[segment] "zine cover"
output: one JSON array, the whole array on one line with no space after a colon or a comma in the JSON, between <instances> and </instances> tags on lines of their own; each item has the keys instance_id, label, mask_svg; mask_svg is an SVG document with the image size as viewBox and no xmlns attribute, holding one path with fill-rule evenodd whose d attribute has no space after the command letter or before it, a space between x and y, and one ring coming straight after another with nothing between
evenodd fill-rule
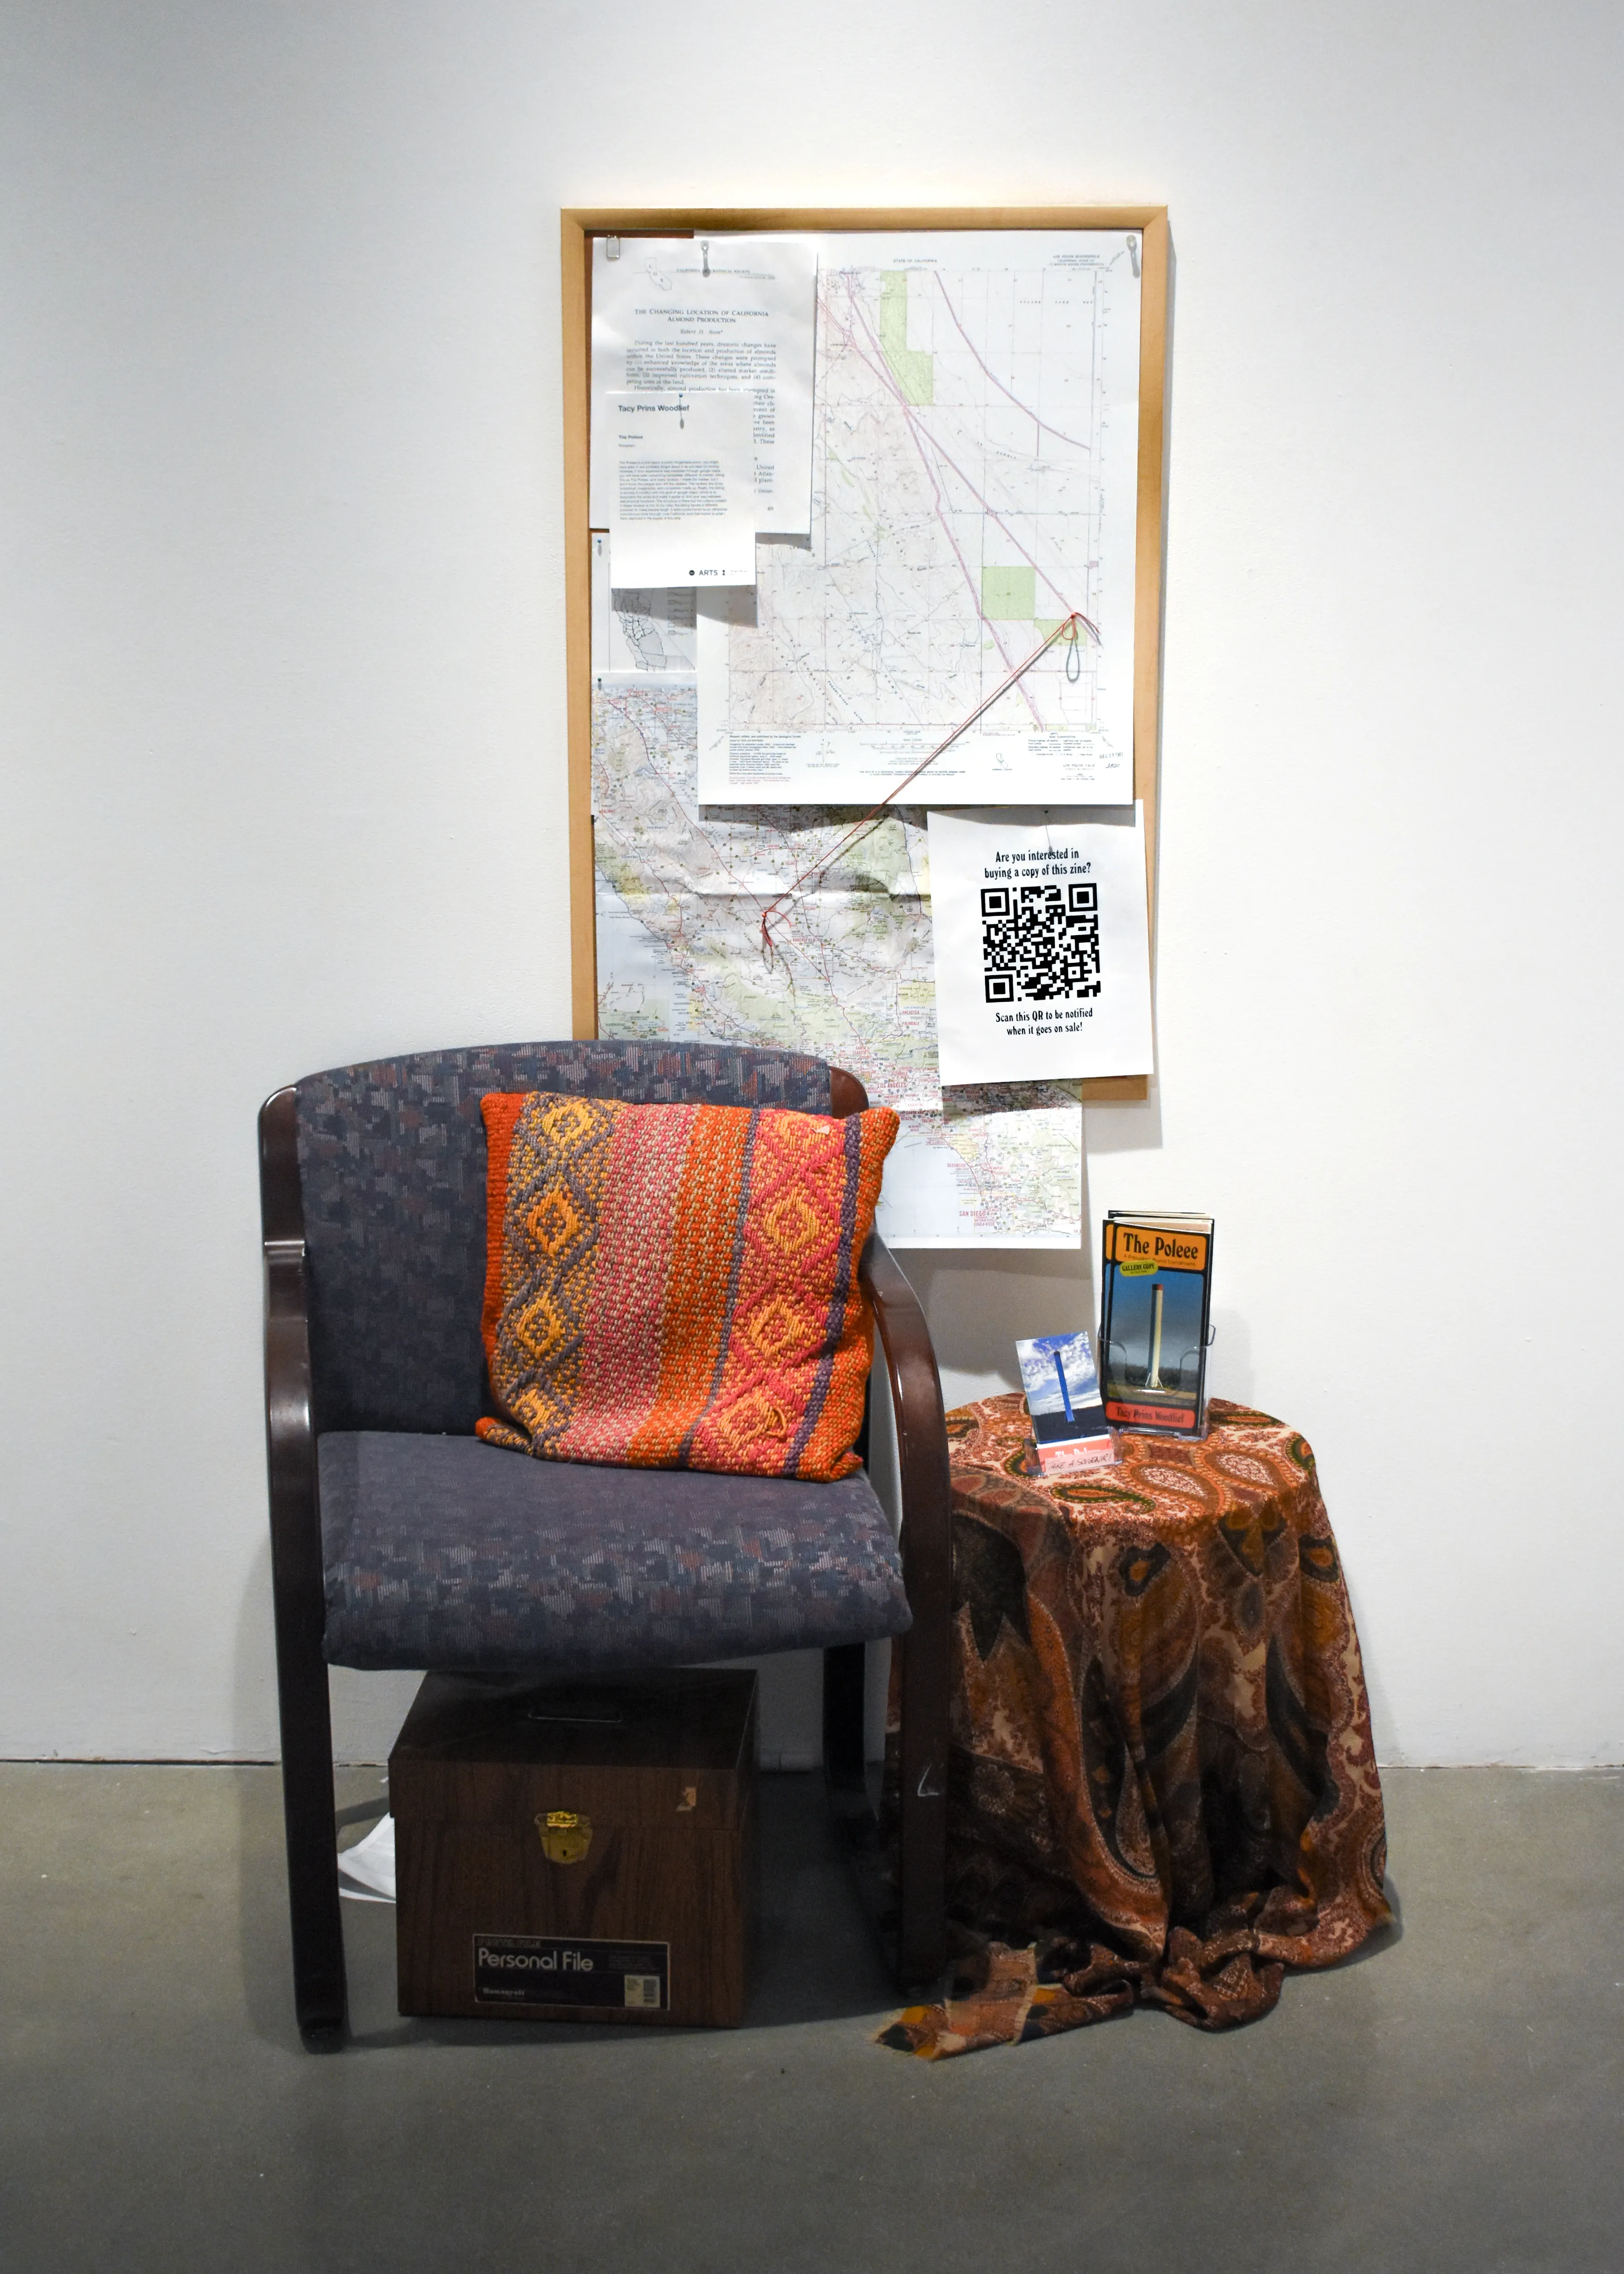
<instances>
[{"instance_id":1,"label":"zine cover","mask_svg":"<svg viewBox=\"0 0 1624 2274\"><path fill-rule=\"evenodd\" d=\"M1113 1464L1119 1457L1101 1398L1097 1374L1086 1331L1066 1336L1041 1337L1016 1343L1024 1389L1040 1465L1045 1473L1067 1473Z\"/></svg>"},{"instance_id":2,"label":"zine cover","mask_svg":"<svg viewBox=\"0 0 1624 2274\"><path fill-rule=\"evenodd\" d=\"M1213 1221L1207 1216L1134 1215L1112 1210L1104 1225L1101 1341L1106 1419L1116 1426L1195 1436L1205 1427L1205 1366L1209 1318Z\"/></svg>"}]
</instances>

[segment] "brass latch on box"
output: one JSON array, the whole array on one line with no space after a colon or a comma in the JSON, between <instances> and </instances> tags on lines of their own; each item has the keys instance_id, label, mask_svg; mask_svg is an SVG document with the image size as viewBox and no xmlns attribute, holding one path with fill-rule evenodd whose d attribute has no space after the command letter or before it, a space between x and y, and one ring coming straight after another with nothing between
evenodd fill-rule
<instances>
[{"instance_id":1,"label":"brass latch on box","mask_svg":"<svg viewBox=\"0 0 1624 2274\"><path fill-rule=\"evenodd\" d=\"M576 1864L585 1859L591 1845L592 1829L590 1817L575 1811L551 1811L538 1815L534 1820L547 1860L559 1864Z\"/></svg>"}]
</instances>

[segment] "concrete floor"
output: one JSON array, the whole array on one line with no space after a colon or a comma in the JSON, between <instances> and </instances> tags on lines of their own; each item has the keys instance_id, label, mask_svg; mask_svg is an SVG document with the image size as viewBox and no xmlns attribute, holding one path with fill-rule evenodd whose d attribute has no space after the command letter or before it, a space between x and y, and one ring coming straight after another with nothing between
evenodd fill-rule
<instances>
[{"instance_id":1,"label":"concrete floor","mask_svg":"<svg viewBox=\"0 0 1624 2274\"><path fill-rule=\"evenodd\" d=\"M1401 1935L1334 1975L1291 1978L1273 2017L1220 2038L1143 2013L1066 2037L929 2066L872 2046L868 2033L893 2003L825 1834L812 1778L766 1780L765 1963L750 2025L730 2035L402 2022L393 2010L393 1910L346 1903L356 2039L342 2055L306 2055L289 2021L276 1772L264 1768L0 1766L0 2267L29 2274L193 2270L466 2270L723 2274L725 2270L1086 2270L1086 2273L1590 2274L1624 2269L1624 1776L1398 1771L1386 1779ZM341 1798L353 1805L378 1792L377 1772L346 1772Z\"/></svg>"}]
</instances>

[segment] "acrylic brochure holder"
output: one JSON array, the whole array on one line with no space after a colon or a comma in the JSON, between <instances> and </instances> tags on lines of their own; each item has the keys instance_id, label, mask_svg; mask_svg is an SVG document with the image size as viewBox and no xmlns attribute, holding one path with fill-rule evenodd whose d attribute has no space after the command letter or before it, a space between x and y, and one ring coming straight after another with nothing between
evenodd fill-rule
<instances>
[{"instance_id":1,"label":"acrylic brochure holder","mask_svg":"<svg viewBox=\"0 0 1624 2274\"><path fill-rule=\"evenodd\" d=\"M1212 1338L1210 1309L1214 1227L1210 1217L1111 1211L1102 1226L1099 1357L1105 1413L1113 1427L1130 1432L1203 1439L1207 1433L1207 1352Z\"/></svg>"}]
</instances>

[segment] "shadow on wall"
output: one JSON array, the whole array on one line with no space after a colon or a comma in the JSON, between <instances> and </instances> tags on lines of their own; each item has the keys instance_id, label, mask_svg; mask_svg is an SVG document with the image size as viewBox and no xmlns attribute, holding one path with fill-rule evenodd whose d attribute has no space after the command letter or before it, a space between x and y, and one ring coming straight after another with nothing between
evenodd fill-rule
<instances>
[{"instance_id":1,"label":"shadow on wall","mask_svg":"<svg viewBox=\"0 0 1624 2274\"><path fill-rule=\"evenodd\" d=\"M1152 1154L1162 1149L1162 1133L1159 1087L1153 1077L1148 1098L1145 1102L1116 1105L1090 1104L1085 1108L1085 1147L1089 1157L1122 1154Z\"/></svg>"},{"instance_id":2,"label":"shadow on wall","mask_svg":"<svg viewBox=\"0 0 1624 2274\"><path fill-rule=\"evenodd\" d=\"M1241 1404L1252 1404L1255 1397L1253 1367L1249 1321L1240 1313L1214 1308L1211 1315L1213 1338L1209 1354L1207 1381L1208 1395L1226 1398Z\"/></svg>"},{"instance_id":3,"label":"shadow on wall","mask_svg":"<svg viewBox=\"0 0 1624 2274\"><path fill-rule=\"evenodd\" d=\"M1019 1387L1015 1340L1094 1328L1094 1303L1088 1256L1085 1251L898 1251L898 1259L924 1307L949 1407Z\"/></svg>"}]
</instances>

